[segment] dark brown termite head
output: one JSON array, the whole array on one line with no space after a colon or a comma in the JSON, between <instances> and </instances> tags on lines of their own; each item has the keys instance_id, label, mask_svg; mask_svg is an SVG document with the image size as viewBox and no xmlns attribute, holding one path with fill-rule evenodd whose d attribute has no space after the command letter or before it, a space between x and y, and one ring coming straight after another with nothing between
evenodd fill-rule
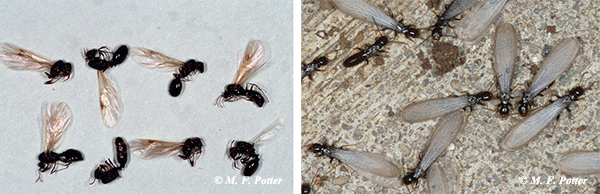
<instances>
[{"instance_id":1,"label":"dark brown termite head","mask_svg":"<svg viewBox=\"0 0 600 194\"><path fill-rule=\"evenodd\" d=\"M511 109L512 105L510 102L502 100L500 104L498 104L497 109L498 112L503 116L505 116L509 114Z\"/></svg>"},{"instance_id":2,"label":"dark brown termite head","mask_svg":"<svg viewBox=\"0 0 600 194\"><path fill-rule=\"evenodd\" d=\"M415 177L415 173L414 172L410 172L402 178L402 183L406 185L412 184L413 183L418 182L418 178Z\"/></svg>"},{"instance_id":3,"label":"dark brown termite head","mask_svg":"<svg viewBox=\"0 0 600 194\"><path fill-rule=\"evenodd\" d=\"M323 144L312 144L308 146L308 151L313 153L319 156L325 155L330 157L332 152L333 147Z\"/></svg>"},{"instance_id":4,"label":"dark brown termite head","mask_svg":"<svg viewBox=\"0 0 600 194\"><path fill-rule=\"evenodd\" d=\"M418 38L420 34L418 29L411 25L407 26L403 33L407 38L409 37L414 38Z\"/></svg>"},{"instance_id":5,"label":"dark brown termite head","mask_svg":"<svg viewBox=\"0 0 600 194\"><path fill-rule=\"evenodd\" d=\"M568 95L571 99L575 101L579 99L579 97L583 95L584 93L584 89L580 86L578 86L573 89L569 91L569 95Z\"/></svg>"},{"instance_id":6,"label":"dark brown termite head","mask_svg":"<svg viewBox=\"0 0 600 194\"><path fill-rule=\"evenodd\" d=\"M383 46L387 44L388 42L388 38L385 36L380 36L376 41L374 44L375 45L379 45Z\"/></svg>"},{"instance_id":7,"label":"dark brown termite head","mask_svg":"<svg viewBox=\"0 0 600 194\"><path fill-rule=\"evenodd\" d=\"M431 35L434 40L439 41L442 36L443 36L442 32L442 28L438 27L440 26L435 26L433 30L432 31L432 35Z\"/></svg>"}]
</instances>

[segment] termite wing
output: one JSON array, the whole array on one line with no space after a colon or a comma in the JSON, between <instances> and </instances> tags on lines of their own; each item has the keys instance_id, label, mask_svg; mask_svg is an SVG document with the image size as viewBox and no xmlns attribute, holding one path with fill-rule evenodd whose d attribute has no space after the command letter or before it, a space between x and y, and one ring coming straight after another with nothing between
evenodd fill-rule
<instances>
[{"instance_id":1,"label":"termite wing","mask_svg":"<svg viewBox=\"0 0 600 194\"><path fill-rule=\"evenodd\" d=\"M421 122L437 118L448 114L454 112L458 111L466 107L471 107L476 104L483 104L483 101L489 101L493 96L490 92L484 91L486 92L481 92L475 95L467 95L443 98L426 100L413 103L405 107L402 112L402 116L403 120L410 123Z\"/></svg>"},{"instance_id":2,"label":"termite wing","mask_svg":"<svg viewBox=\"0 0 600 194\"><path fill-rule=\"evenodd\" d=\"M480 39L486 35L491 25L499 16L505 5L508 0L490 0L480 4L472 9L458 25L456 29L456 33L460 39L462 39L467 45L471 45L477 43Z\"/></svg>"},{"instance_id":3,"label":"termite wing","mask_svg":"<svg viewBox=\"0 0 600 194\"><path fill-rule=\"evenodd\" d=\"M519 103L518 111L523 116L527 115L528 112L534 97L538 95L543 90L555 80L564 72L571 67L572 63L578 54L580 49L580 42L574 38L568 38L560 41L551 51L543 62L538 72L531 83L528 88L523 94L522 100Z\"/></svg>"},{"instance_id":4,"label":"termite wing","mask_svg":"<svg viewBox=\"0 0 600 194\"><path fill-rule=\"evenodd\" d=\"M414 38L419 36L418 32L419 31L412 26L408 26L404 25L401 21L397 21L393 18L384 12L383 10L372 3L366 0L332 0L332 1L336 8L345 14L349 15L362 21L376 24L381 26L395 31L399 33L405 34L405 36Z\"/></svg>"},{"instance_id":5,"label":"termite wing","mask_svg":"<svg viewBox=\"0 0 600 194\"><path fill-rule=\"evenodd\" d=\"M111 128L117 125L120 118L121 112L121 103L115 83L114 78L105 72L101 71L97 71L98 80L99 86L99 96L101 111L103 119L105 126Z\"/></svg>"},{"instance_id":6,"label":"termite wing","mask_svg":"<svg viewBox=\"0 0 600 194\"><path fill-rule=\"evenodd\" d=\"M414 171L407 173L407 175L402 178L402 182L407 185L417 181L418 178L423 177L429 167L444 153L447 148L456 138L464 126L464 117L460 111L456 111L447 115L440 120L437 124L430 138L426 149L422 158L417 167Z\"/></svg>"},{"instance_id":7,"label":"termite wing","mask_svg":"<svg viewBox=\"0 0 600 194\"><path fill-rule=\"evenodd\" d=\"M459 193L459 188L457 184L461 181L459 181L460 178L458 173L459 167L453 162L445 166L445 168L440 165L441 161L438 161L431 166L427 172L426 179L427 177L427 182L428 192L431 194L448 194L452 193L457 194Z\"/></svg>"},{"instance_id":8,"label":"termite wing","mask_svg":"<svg viewBox=\"0 0 600 194\"><path fill-rule=\"evenodd\" d=\"M498 105L498 112L502 115L508 115L512 106L509 102L512 82L517 55L517 37L515 29L510 23L502 22L497 27L494 48L494 60L493 65L496 72L500 92L499 97L501 102Z\"/></svg>"},{"instance_id":9,"label":"termite wing","mask_svg":"<svg viewBox=\"0 0 600 194\"><path fill-rule=\"evenodd\" d=\"M600 152L586 151L575 151L563 154L557 163L558 169L563 172L567 174L575 176L595 174L600 173Z\"/></svg>"},{"instance_id":10,"label":"termite wing","mask_svg":"<svg viewBox=\"0 0 600 194\"><path fill-rule=\"evenodd\" d=\"M323 144L313 144L308 147L309 151L314 153L318 156L324 155L339 160L340 162L353 169L363 176L376 183L384 187L397 187L401 185L399 177L403 172L402 165L394 159L389 157L377 154L366 152L347 150Z\"/></svg>"},{"instance_id":11,"label":"termite wing","mask_svg":"<svg viewBox=\"0 0 600 194\"><path fill-rule=\"evenodd\" d=\"M500 147L505 150L513 150L521 148L529 142L544 128L555 118L556 118L561 111L569 106L573 102L578 100L584 94L584 89L579 86L569 91L569 94L560 98L556 101L548 105L535 111L528 116L522 119L514 125L508 131L502 140Z\"/></svg>"}]
</instances>

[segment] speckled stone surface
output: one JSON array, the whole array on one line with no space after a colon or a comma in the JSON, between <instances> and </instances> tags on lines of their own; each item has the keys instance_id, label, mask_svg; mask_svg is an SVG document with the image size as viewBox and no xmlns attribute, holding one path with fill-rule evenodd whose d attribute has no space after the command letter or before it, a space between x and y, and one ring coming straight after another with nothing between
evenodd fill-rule
<instances>
[{"instance_id":1,"label":"speckled stone surface","mask_svg":"<svg viewBox=\"0 0 600 194\"><path fill-rule=\"evenodd\" d=\"M373 43L380 34L375 26L353 18L336 10L330 2L314 0L302 0L302 62L307 63L319 56L328 55L332 61L314 74L314 80L302 79L302 145L339 141L336 145L357 144L344 148L381 154L397 159L407 170L417 167L420 152L425 149L428 138L438 119L425 122L412 124L402 121L400 117L403 107L418 101L489 90L497 95L498 91L492 63L494 23L485 38L469 48L458 38L444 37L440 40L454 44L466 59L466 63L441 76L434 75L433 70L424 70L416 54L421 52L434 63L431 53L432 43L430 39L418 47L414 46L423 39L407 40L401 33L390 40L409 44L391 43L385 47L381 63L372 58L368 65L364 63L352 68L344 68L341 63L350 55L357 52L354 48ZM510 127L522 118L516 114L503 119L494 110L499 101L494 99L483 106L476 106L462 132L437 163L446 168L453 161L459 169L447 169L447 173L457 173L459 193L591 193L596 191L596 185L600 180L600 174L584 176L570 176L558 171L555 164L563 152L578 150L600 150L599 108L600 102L598 84L591 89L587 90L584 98L570 105L572 115L570 119L567 110L562 112L558 121L554 121L522 149L512 152L502 151L499 147L500 140ZM518 60L513 82L512 103L516 104L517 99L533 77L532 68L541 65L546 52L563 38L576 37L582 42L581 51L573 63L573 67L563 74L535 100L538 108L567 93L569 89L579 85L589 86L593 81L598 81L599 61L599 50L600 2L587 0L577 1L510 1L504 7L501 19L514 25L518 35ZM335 160L330 166L328 157L317 157L302 147L302 182L310 182L317 171L328 178L321 187L313 186L320 193L409 193L408 187L384 188L373 183L350 168L345 168ZM432 9L441 14L449 0L443 0L437 8L426 7L428 0L407 1L369 0L380 7L389 7L399 20L401 11L405 23L424 28L433 25L437 19ZM589 179L584 184L578 185L559 184L561 177ZM410 186L411 193L426 193L426 182L423 178L417 186ZM454 30L449 28L444 31L446 35L454 35ZM527 177L528 183L522 184L518 177ZM532 184L531 180L538 177L541 184ZM387 30L385 34L392 37L393 33ZM550 176L555 180L546 184ZM422 37L428 36L431 32L425 32ZM450 23L455 26L459 20Z\"/></svg>"}]
</instances>

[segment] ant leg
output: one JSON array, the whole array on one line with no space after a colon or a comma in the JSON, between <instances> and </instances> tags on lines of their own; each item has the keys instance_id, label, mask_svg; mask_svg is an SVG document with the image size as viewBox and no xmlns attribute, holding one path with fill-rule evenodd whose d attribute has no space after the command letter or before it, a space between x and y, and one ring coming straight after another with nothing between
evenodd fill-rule
<instances>
[{"instance_id":1,"label":"ant leg","mask_svg":"<svg viewBox=\"0 0 600 194\"><path fill-rule=\"evenodd\" d=\"M39 182L37 181L43 182L43 181L41 177L41 170L38 170L38 179L34 182Z\"/></svg>"}]
</instances>

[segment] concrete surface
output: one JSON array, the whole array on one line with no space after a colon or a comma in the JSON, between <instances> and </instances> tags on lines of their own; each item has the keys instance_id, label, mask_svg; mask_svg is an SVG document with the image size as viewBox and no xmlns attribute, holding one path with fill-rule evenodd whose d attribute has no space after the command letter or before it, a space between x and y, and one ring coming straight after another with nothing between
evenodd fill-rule
<instances>
[{"instance_id":1,"label":"concrete surface","mask_svg":"<svg viewBox=\"0 0 600 194\"><path fill-rule=\"evenodd\" d=\"M421 51L433 62L430 52L432 44L430 40L416 49L414 45L423 39L409 41L401 34L392 39L410 44L388 44L381 63L376 59L371 59L369 65L362 64L352 68L344 68L341 64L345 58L358 51L352 49L373 43L380 34L375 26L355 19L336 10L326 1L302 0L302 62L307 63L319 56L339 52L329 55L332 62L314 75L314 80L302 79L302 144L341 141L336 145L357 144L345 148L383 154L397 159L408 169L414 169L419 161L419 153L425 148L429 135L437 120L411 124L402 121L399 117L404 106L417 101L454 95L459 95L463 92L475 93L489 89L496 95L498 91L492 66L492 40L495 24L491 27L488 34L478 43L467 48L459 38L445 37L441 40L459 46L461 54L466 58L466 63L441 76L434 75L432 70L423 70L421 62L415 55ZM599 104L598 86L588 90L583 99L571 105L573 115L570 120L566 111L562 113L559 120L550 123L557 126L552 134L552 126L547 127L524 148L513 152L502 151L499 147L500 138L522 117L515 115L502 119L494 110L499 101L495 100L487 103L485 107L477 106L471 114L463 131L442 157L442 161L452 160L458 164L460 193L589 193L597 191L596 185L600 180L600 174L585 176L569 176L557 170L555 163L562 153L575 150L600 150L599 131ZM530 67L540 65L543 59L542 52L565 37L579 37L582 44L581 51L570 70L560 76L552 86L535 99L538 108L580 84L587 86L596 81L599 68L598 26L600 26L599 1L516 1L510 0L504 8L502 19L514 25L519 36L519 55L513 85L512 102L516 105L517 98L533 77ZM335 160L331 166L328 158L315 156L302 147L302 182L309 182L320 168L319 175L328 176L322 187L313 186L313 190L325 193L408 193L407 187L395 188L383 188L369 181L352 170L343 168ZM368 0L381 7L387 6L395 13L397 20L403 12L405 24L413 24L423 29L434 24L437 17L426 4L429 0L406 1ZM559 184L560 177L589 179L582 185ZM518 177L539 178L542 184L520 183ZM426 180L421 180L416 188L411 188L412 193L424 193ZM433 10L441 14L449 0L445 0ZM454 29L447 29L444 34L453 35ZM325 38L318 37L323 32L329 32ZM553 183L545 184L550 177L554 177ZM385 34L393 36L388 29Z\"/></svg>"}]
</instances>

